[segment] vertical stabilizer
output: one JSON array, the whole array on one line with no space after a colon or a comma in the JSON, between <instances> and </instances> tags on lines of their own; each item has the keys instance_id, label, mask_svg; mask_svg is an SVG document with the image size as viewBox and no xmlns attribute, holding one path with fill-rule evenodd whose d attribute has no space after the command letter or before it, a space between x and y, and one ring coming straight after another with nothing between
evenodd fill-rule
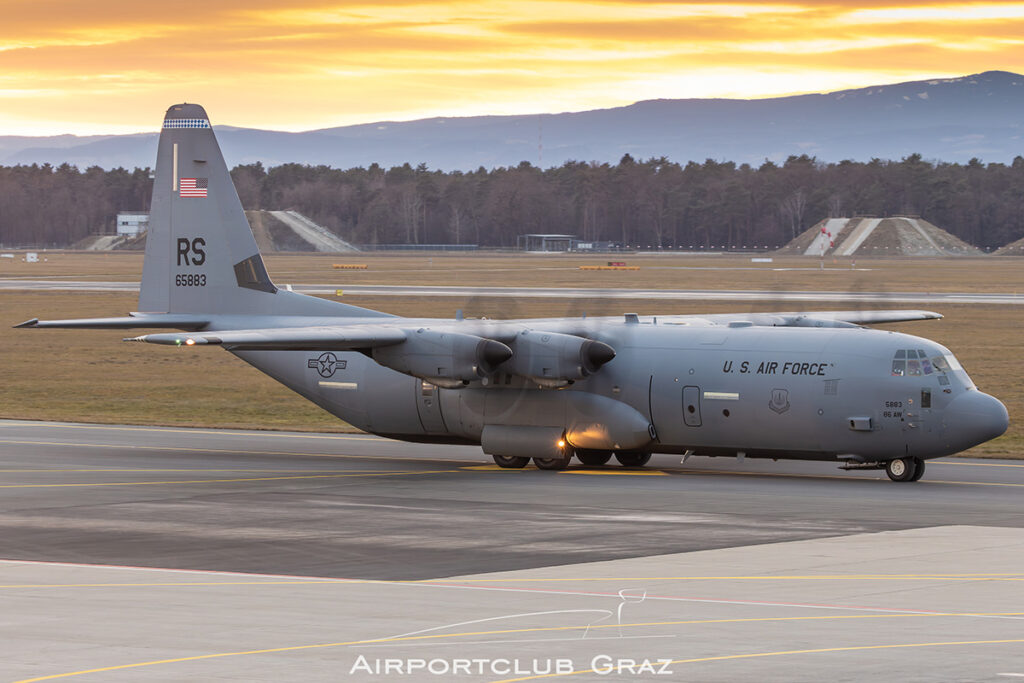
<instances>
[{"instance_id":1,"label":"vertical stabilizer","mask_svg":"<svg viewBox=\"0 0 1024 683\"><path fill-rule=\"evenodd\" d=\"M277 289L270 280L205 110L197 104L179 104L168 108L160 135L138 311L157 313L180 313L304 315L380 315L370 311Z\"/></svg>"}]
</instances>

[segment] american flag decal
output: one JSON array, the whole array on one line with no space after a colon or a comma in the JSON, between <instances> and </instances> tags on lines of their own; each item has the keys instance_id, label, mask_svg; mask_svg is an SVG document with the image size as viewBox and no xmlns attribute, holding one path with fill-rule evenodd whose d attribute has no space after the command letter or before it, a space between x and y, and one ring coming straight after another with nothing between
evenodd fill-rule
<instances>
[{"instance_id":1,"label":"american flag decal","mask_svg":"<svg viewBox=\"0 0 1024 683\"><path fill-rule=\"evenodd\" d=\"M200 197L204 198L208 196L208 178L180 178L179 191L179 196L184 198L187 197Z\"/></svg>"}]
</instances>

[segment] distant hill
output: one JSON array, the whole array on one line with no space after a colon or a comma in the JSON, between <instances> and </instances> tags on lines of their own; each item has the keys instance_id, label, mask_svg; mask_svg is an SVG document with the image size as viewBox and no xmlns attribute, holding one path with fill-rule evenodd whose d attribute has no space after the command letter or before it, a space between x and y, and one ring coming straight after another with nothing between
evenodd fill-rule
<instances>
[{"instance_id":1,"label":"distant hill","mask_svg":"<svg viewBox=\"0 0 1024 683\"><path fill-rule=\"evenodd\" d=\"M569 160L615 162L627 153L638 159L663 156L680 163L708 158L760 165L766 158L779 162L791 155L807 154L823 161L897 159L919 152L925 159L963 163L976 156L986 162L1007 162L1024 153L1024 75L991 71L959 78L902 83L828 93L755 100L701 99L643 101L624 107L573 113L428 119L406 122L383 122L295 133L217 126L217 133L229 165L262 161L266 166L292 162L348 168L378 163L385 167L409 163L446 171L518 165L523 160L538 164L538 142L543 146L541 166L558 166ZM136 167L153 166L156 150L156 132L121 136L0 137L0 164L39 163Z\"/></svg>"}]
</instances>

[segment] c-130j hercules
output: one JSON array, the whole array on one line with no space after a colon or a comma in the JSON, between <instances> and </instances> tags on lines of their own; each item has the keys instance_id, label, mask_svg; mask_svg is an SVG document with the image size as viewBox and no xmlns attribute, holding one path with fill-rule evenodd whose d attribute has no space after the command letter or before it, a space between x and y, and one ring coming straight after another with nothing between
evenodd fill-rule
<instances>
[{"instance_id":1,"label":"c-130j hercules","mask_svg":"<svg viewBox=\"0 0 1024 683\"><path fill-rule=\"evenodd\" d=\"M184 332L145 334L132 341L185 346L220 346L347 422L369 432L406 441L481 445L500 467L521 468L532 460L539 469L563 470L574 456L590 467L607 464L613 456L622 466L645 466L653 453L837 461L846 469L884 469L895 482L920 479L926 459L955 453L1001 435L1009 424L1003 403L978 390L949 350L924 338L861 327L865 324L940 318L927 311L860 311L727 315L507 320L454 320L405 318L278 289L270 280L203 107L185 103L168 109L160 138L138 311L128 317L25 322L23 328L166 328Z\"/></svg>"}]
</instances>

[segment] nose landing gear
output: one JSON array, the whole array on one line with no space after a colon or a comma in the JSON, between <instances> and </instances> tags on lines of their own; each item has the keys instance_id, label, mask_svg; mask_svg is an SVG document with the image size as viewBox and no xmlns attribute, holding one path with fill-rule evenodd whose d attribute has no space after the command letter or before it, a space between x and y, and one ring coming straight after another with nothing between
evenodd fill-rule
<instances>
[{"instance_id":1,"label":"nose landing gear","mask_svg":"<svg viewBox=\"0 0 1024 683\"><path fill-rule=\"evenodd\" d=\"M925 461L918 458L907 457L905 458L898 458L887 462L885 468L887 474L890 479L898 482L917 481L923 476L925 469Z\"/></svg>"}]
</instances>

